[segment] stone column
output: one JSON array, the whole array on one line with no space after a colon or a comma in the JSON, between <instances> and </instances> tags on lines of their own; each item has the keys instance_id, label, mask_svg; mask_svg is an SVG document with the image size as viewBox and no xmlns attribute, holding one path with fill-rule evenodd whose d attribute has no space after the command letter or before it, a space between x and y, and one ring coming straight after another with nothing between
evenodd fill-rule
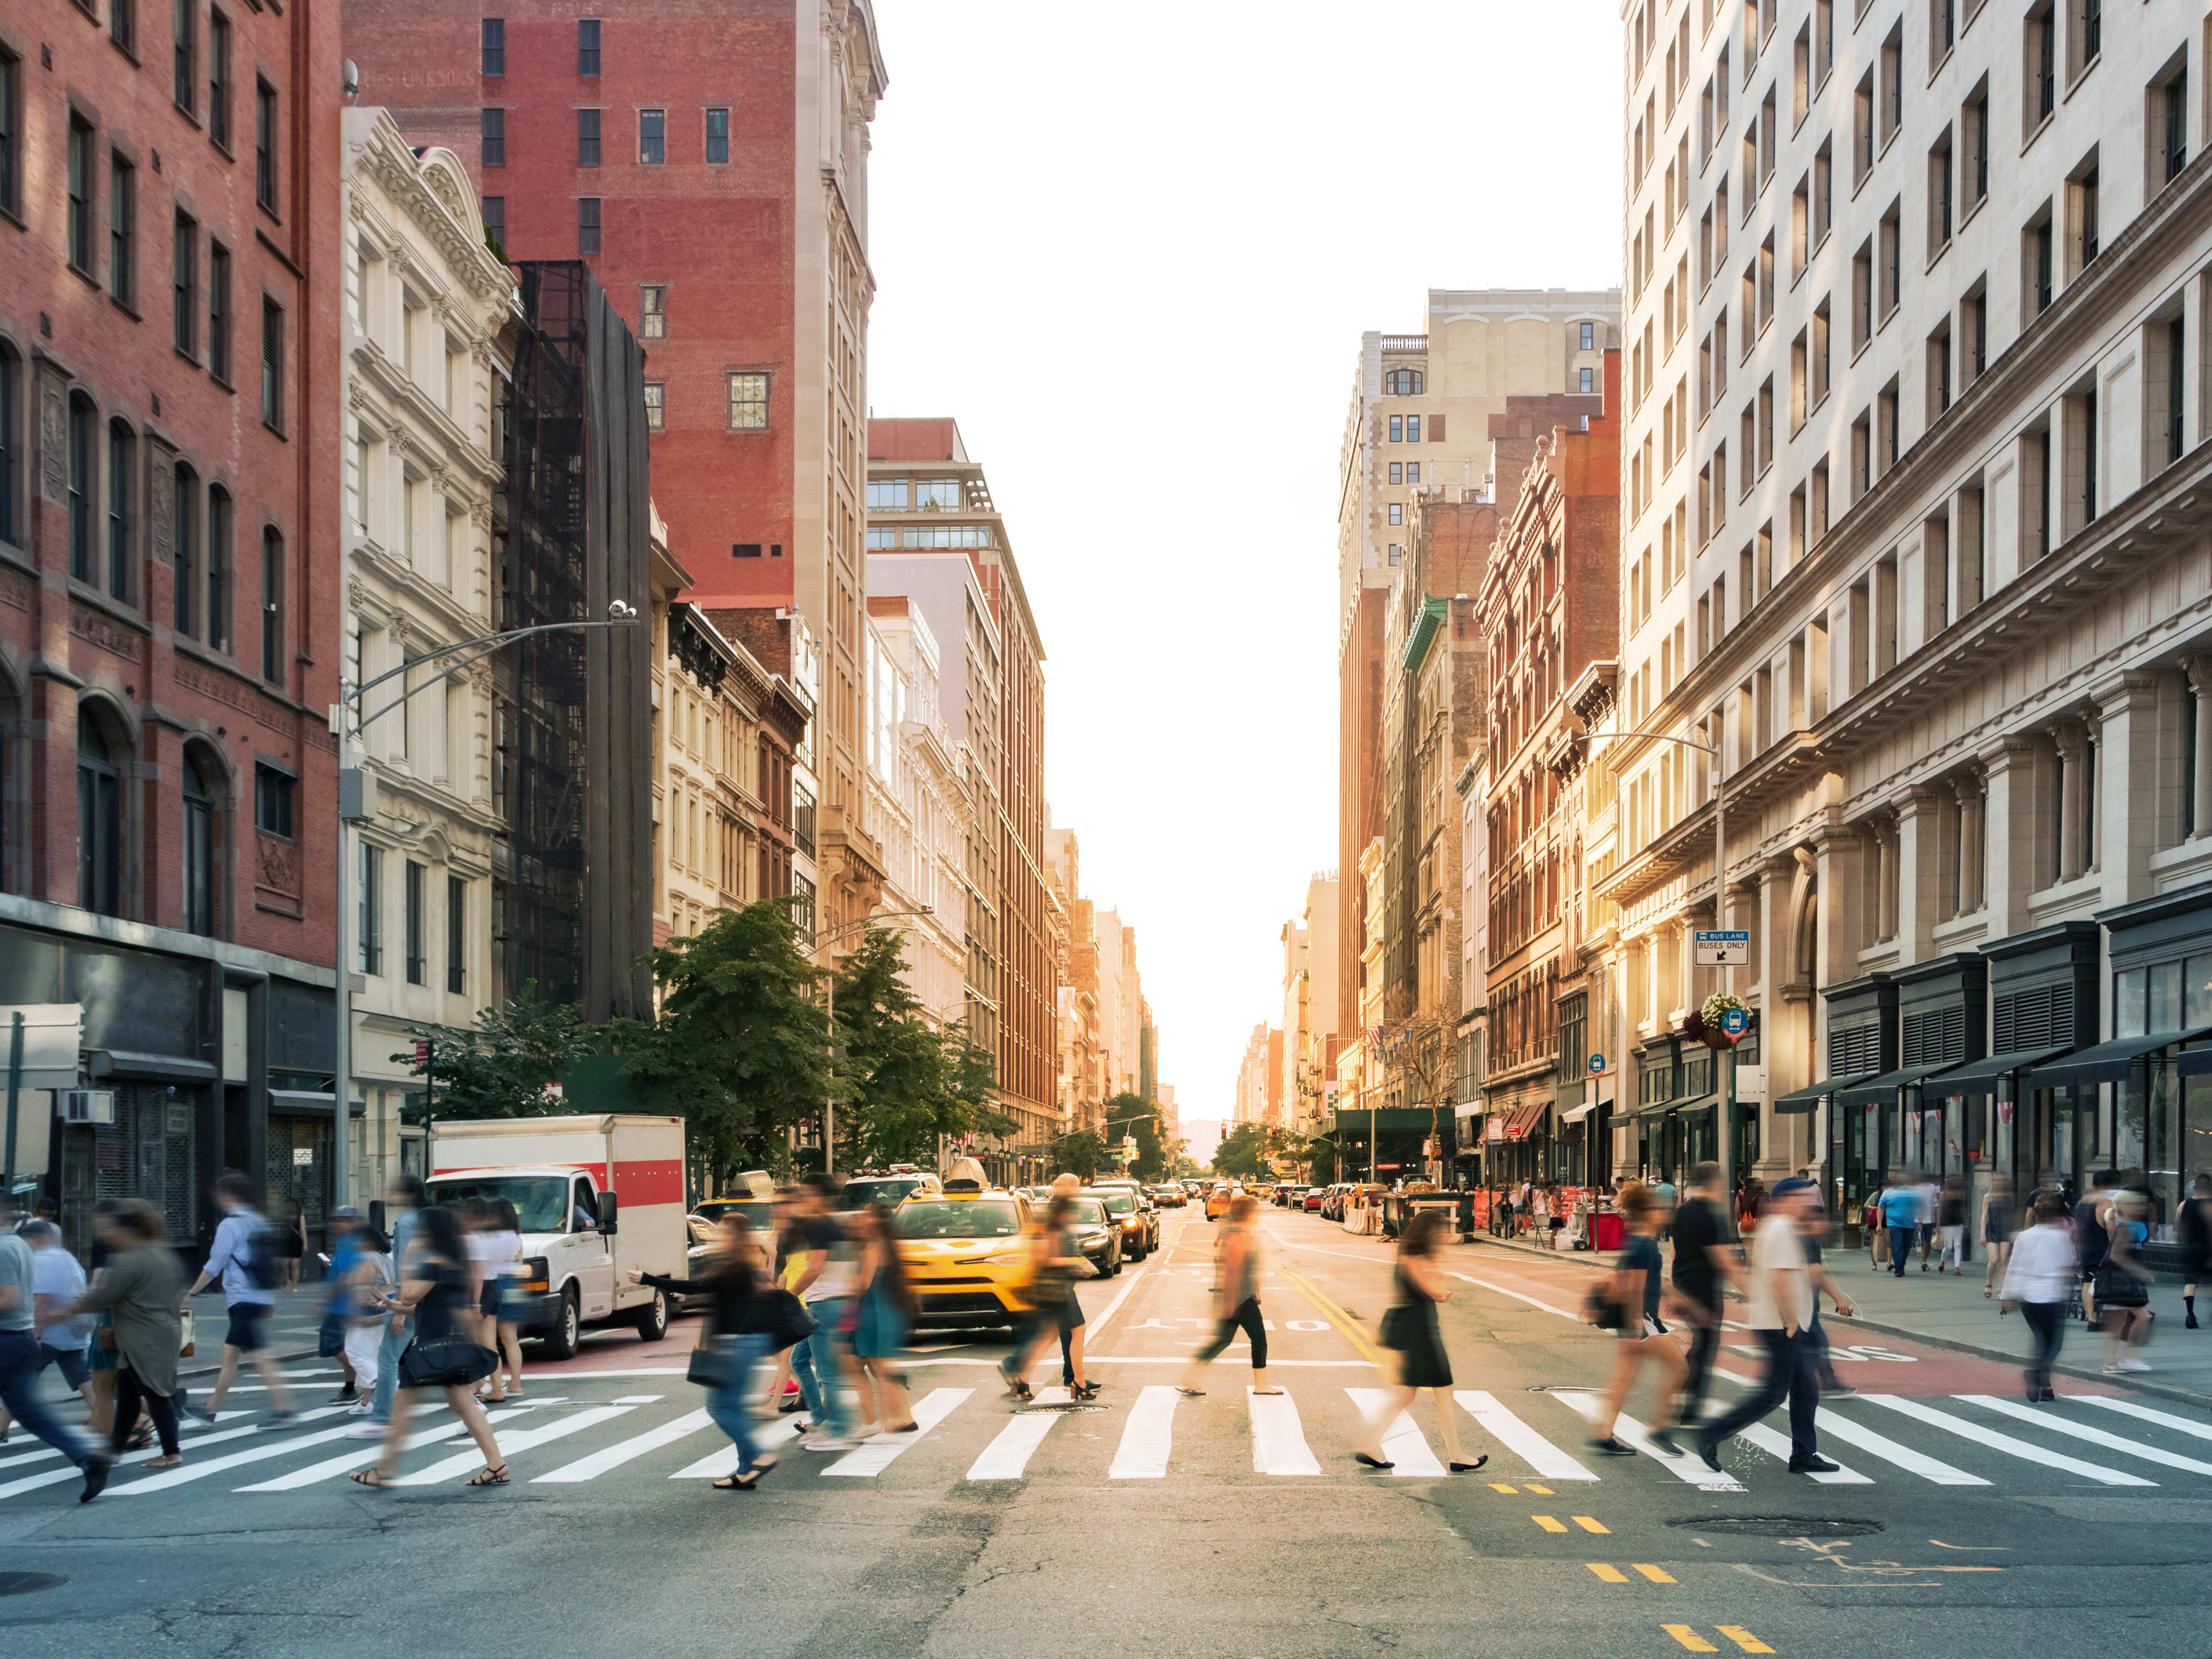
<instances>
[{"instance_id":1,"label":"stone column","mask_svg":"<svg viewBox=\"0 0 2212 1659\"><path fill-rule=\"evenodd\" d=\"M1901 963L1911 963L1933 955L1932 926L1939 919L1942 819L1939 791L1926 786L1910 788L1900 803L1896 821L1897 842L1893 864L1897 895L1897 933L1902 943Z\"/></svg>"},{"instance_id":2,"label":"stone column","mask_svg":"<svg viewBox=\"0 0 2212 1659\"><path fill-rule=\"evenodd\" d=\"M1802 1000L1785 990L1796 971L1791 924L1799 866L1794 857L1763 860L1754 873L1756 895L1753 924L1757 933L1759 978L1755 985L1760 1020L1759 1052L1767 1080L1765 1100L1760 1106L1760 1158L1754 1172L1771 1184L1797 1152L1797 1138L1803 1133L1794 1116L1777 1116L1771 1103L1777 1097L1810 1082L1802 1060L1808 1051L1802 1026L1807 1012Z\"/></svg>"},{"instance_id":3,"label":"stone column","mask_svg":"<svg viewBox=\"0 0 2212 1659\"><path fill-rule=\"evenodd\" d=\"M2039 853L2036 809L2038 746L2027 734L2005 737L1982 753L1985 778L1982 816L1984 848L1981 889L1990 915L1989 938L1998 939L2025 929L2028 924L2027 897L2036 886Z\"/></svg>"},{"instance_id":4,"label":"stone column","mask_svg":"<svg viewBox=\"0 0 2212 1659\"><path fill-rule=\"evenodd\" d=\"M1956 849L1958 905L1954 914L1960 916L1971 915L1983 907L1985 851L1984 842L1984 802L1982 790L1972 773L1955 775L1950 782L1958 806L1958 845Z\"/></svg>"},{"instance_id":5,"label":"stone column","mask_svg":"<svg viewBox=\"0 0 2212 1659\"><path fill-rule=\"evenodd\" d=\"M2196 715L2194 738L2193 838L2212 837L2212 659L2192 655L2183 661L2189 692L2195 698Z\"/></svg>"},{"instance_id":6,"label":"stone column","mask_svg":"<svg viewBox=\"0 0 2212 1659\"><path fill-rule=\"evenodd\" d=\"M2087 803L2097 825L2094 866L2101 872L2104 905L2118 905L2152 895L2150 856L2163 839L2159 817L2159 686L2157 675L2141 672L2120 674L2094 689L2099 715L2093 739L2096 745L2094 799Z\"/></svg>"},{"instance_id":7,"label":"stone column","mask_svg":"<svg viewBox=\"0 0 2212 1659\"><path fill-rule=\"evenodd\" d=\"M2046 728L2057 750L2059 770L2059 825L2057 852L2057 878L2063 882L2083 872L2087 866L2082 835L2082 774L2085 752L2081 730L2071 720L2057 722Z\"/></svg>"}]
</instances>

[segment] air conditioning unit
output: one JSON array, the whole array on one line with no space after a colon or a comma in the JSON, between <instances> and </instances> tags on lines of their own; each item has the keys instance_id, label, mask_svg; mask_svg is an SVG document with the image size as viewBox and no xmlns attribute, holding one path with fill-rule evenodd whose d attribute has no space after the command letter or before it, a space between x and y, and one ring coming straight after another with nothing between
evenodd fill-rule
<instances>
[{"instance_id":1,"label":"air conditioning unit","mask_svg":"<svg viewBox=\"0 0 2212 1659\"><path fill-rule=\"evenodd\" d=\"M115 1121L115 1092L111 1090L72 1089L61 1091L60 1096L62 1118L65 1124L90 1125L112 1125Z\"/></svg>"}]
</instances>

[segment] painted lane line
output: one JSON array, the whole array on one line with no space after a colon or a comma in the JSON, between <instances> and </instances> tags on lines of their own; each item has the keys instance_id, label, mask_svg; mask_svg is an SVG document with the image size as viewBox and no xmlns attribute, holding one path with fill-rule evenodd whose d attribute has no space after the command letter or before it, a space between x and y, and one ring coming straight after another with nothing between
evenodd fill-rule
<instances>
[{"instance_id":1,"label":"painted lane line","mask_svg":"<svg viewBox=\"0 0 2212 1659\"><path fill-rule=\"evenodd\" d=\"M919 1426L915 1432L896 1436L882 1435L837 1459L821 1472L823 1476L872 1477L881 1474L890 1464L931 1432L934 1427L975 1392L965 1389L937 1389L913 1405L913 1418Z\"/></svg>"},{"instance_id":2,"label":"painted lane line","mask_svg":"<svg viewBox=\"0 0 2212 1659\"><path fill-rule=\"evenodd\" d=\"M1550 1480L1596 1481L1599 1477L1524 1422L1486 1390L1460 1390L1453 1397L1496 1440L1519 1456L1534 1474Z\"/></svg>"},{"instance_id":3,"label":"painted lane line","mask_svg":"<svg viewBox=\"0 0 2212 1659\"><path fill-rule=\"evenodd\" d=\"M21 1477L0 1486L0 1500L20 1493L82 1478L80 1468L73 1463L65 1463L61 1468ZM253 1425L204 1434L191 1444L201 1447L236 1439L258 1432ZM158 1446L125 1455L117 1461L118 1467L131 1466L150 1461L161 1455Z\"/></svg>"},{"instance_id":4,"label":"painted lane line","mask_svg":"<svg viewBox=\"0 0 2212 1659\"><path fill-rule=\"evenodd\" d=\"M1711 1472L1700 1461L1685 1452L1668 1456L1650 1440L1640 1422L1623 1413L1617 1418L1613 1436L1654 1459L1683 1481L1708 1492L1741 1492L1745 1489L1732 1475ZM1555 1391L1550 1395L1593 1424L1603 1408L1600 1397L1594 1393Z\"/></svg>"},{"instance_id":5,"label":"painted lane line","mask_svg":"<svg viewBox=\"0 0 2212 1659\"><path fill-rule=\"evenodd\" d=\"M1014 1415L967 1471L965 1479L974 1481L1024 1479L1027 1463L1059 1420L1055 1415L1040 1411ZM1072 1397L1067 1389L1056 1386L1036 1390L1033 1399L1037 1406L1068 1403Z\"/></svg>"},{"instance_id":6,"label":"painted lane line","mask_svg":"<svg viewBox=\"0 0 2212 1659\"><path fill-rule=\"evenodd\" d=\"M1626 1583L1630 1582L1626 1576L1613 1566L1601 1563L1585 1563L1586 1567L1603 1582L1613 1583Z\"/></svg>"},{"instance_id":7,"label":"painted lane line","mask_svg":"<svg viewBox=\"0 0 2212 1659\"><path fill-rule=\"evenodd\" d=\"M1510 1297L1540 1310L1579 1323L1583 1322L1578 1314L1490 1281L1453 1272L1449 1276Z\"/></svg>"},{"instance_id":8,"label":"painted lane line","mask_svg":"<svg viewBox=\"0 0 2212 1659\"><path fill-rule=\"evenodd\" d=\"M535 1478L531 1484L567 1484L588 1481L612 1469L713 1425L713 1419L701 1408ZM618 1400L616 1404L630 1403Z\"/></svg>"},{"instance_id":9,"label":"painted lane line","mask_svg":"<svg viewBox=\"0 0 2212 1659\"><path fill-rule=\"evenodd\" d=\"M609 1404L638 1405L659 1402L664 1396L658 1395L632 1395L615 1397Z\"/></svg>"},{"instance_id":10,"label":"painted lane line","mask_svg":"<svg viewBox=\"0 0 2212 1659\"><path fill-rule=\"evenodd\" d=\"M2212 1465L2036 1411L2021 1402L1984 1395L1960 1395L1953 1397L2011 1418L2033 1424L2043 1429L2184 1472L2212 1476Z\"/></svg>"},{"instance_id":11,"label":"painted lane line","mask_svg":"<svg viewBox=\"0 0 2212 1659\"><path fill-rule=\"evenodd\" d=\"M2193 1421L2142 1406L2133 1401L2109 1396L2069 1395L2063 1397L2069 1403L2078 1401L2149 1422L2200 1438L2212 1440L2212 1425Z\"/></svg>"},{"instance_id":12,"label":"painted lane line","mask_svg":"<svg viewBox=\"0 0 2212 1659\"><path fill-rule=\"evenodd\" d=\"M290 1491L332 1479L380 1459L385 1448L380 1442L363 1441L355 1450L301 1468L264 1482L233 1489L240 1492L269 1492ZM458 1420L410 1432L403 1448L403 1451L447 1442L467 1432ZM523 1414L526 1407L488 1412L487 1421L494 1425Z\"/></svg>"},{"instance_id":13,"label":"painted lane line","mask_svg":"<svg viewBox=\"0 0 2212 1659\"><path fill-rule=\"evenodd\" d=\"M1662 1629L1674 1638L1681 1647L1692 1651L1711 1653L1721 1651L1718 1648L1698 1636L1693 1627L1686 1624L1662 1624Z\"/></svg>"},{"instance_id":14,"label":"painted lane line","mask_svg":"<svg viewBox=\"0 0 2212 1659\"><path fill-rule=\"evenodd\" d=\"M1395 1466L1389 1473L1396 1477L1428 1477L1446 1475L1446 1466L1437 1459L1408 1410L1401 1410L1382 1437L1383 1459ZM1364 1420L1379 1410L1390 1396L1389 1389L1346 1388L1346 1391Z\"/></svg>"},{"instance_id":15,"label":"painted lane line","mask_svg":"<svg viewBox=\"0 0 2212 1659\"><path fill-rule=\"evenodd\" d=\"M1981 1426L1966 1419L1925 1405L1918 1401L1891 1395L1869 1395L1859 1396L1871 1403L1935 1426L1967 1440L2016 1458L2074 1473L2107 1486L2152 1487L2158 1483L2050 1450Z\"/></svg>"},{"instance_id":16,"label":"painted lane line","mask_svg":"<svg viewBox=\"0 0 2212 1659\"><path fill-rule=\"evenodd\" d=\"M1679 1582L1656 1565L1649 1564L1632 1564L1634 1571L1654 1583L1674 1583Z\"/></svg>"},{"instance_id":17,"label":"painted lane line","mask_svg":"<svg viewBox=\"0 0 2212 1659\"><path fill-rule=\"evenodd\" d=\"M1109 1302L1106 1308L1094 1318L1085 1315L1090 1332L1094 1334L1118 1312L1133 1292L1146 1278L1155 1264L1149 1261L1138 1267Z\"/></svg>"},{"instance_id":18,"label":"painted lane line","mask_svg":"<svg viewBox=\"0 0 2212 1659\"><path fill-rule=\"evenodd\" d=\"M1291 1395L1260 1395L1246 1387L1252 1431L1255 1472L1272 1476L1318 1476L1322 1473L1306 1442L1296 1405Z\"/></svg>"},{"instance_id":19,"label":"painted lane line","mask_svg":"<svg viewBox=\"0 0 2212 1659\"><path fill-rule=\"evenodd\" d=\"M1571 1520L1586 1532L1597 1534L1609 1534L1609 1528L1589 1516L1571 1516Z\"/></svg>"},{"instance_id":20,"label":"painted lane line","mask_svg":"<svg viewBox=\"0 0 2212 1659\"><path fill-rule=\"evenodd\" d=\"M1548 1515L1537 1514L1531 1516L1532 1521L1547 1533L1565 1534L1569 1531L1568 1527L1555 1517Z\"/></svg>"},{"instance_id":21,"label":"painted lane line","mask_svg":"<svg viewBox=\"0 0 2212 1659\"><path fill-rule=\"evenodd\" d=\"M163 1491L230 1469L286 1455L294 1451L344 1437L351 1431L351 1425L343 1425L305 1435L255 1445L204 1462L190 1462L179 1468L161 1472L114 1489L118 1496L136 1496ZM301 1414L301 1421L345 1413L346 1407L329 1407Z\"/></svg>"},{"instance_id":22,"label":"painted lane line","mask_svg":"<svg viewBox=\"0 0 2212 1659\"><path fill-rule=\"evenodd\" d=\"M1716 1627L1719 1633L1726 1637L1741 1650L1747 1653L1771 1654L1775 1650L1741 1626L1723 1625Z\"/></svg>"},{"instance_id":23,"label":"painted lane line","mask_svg":"<svg viewBox=\"0 0 2212 1659\"><path fill-rule=\"evenodd\" d=\"M720 1479L737 1473L737 1451L733 1443L721 1448L672 1474L670 1479ZM798 1438L802 1431L797 1417L787 1415L757 1429L754 1437L757 1454L769 1452Z\"/></svg>"},{"instance_id":24,"label":"painted lane line","mask_svg":"<svg viewBox=\"0 0 2212 1659\"><path fill-rule=\"evenodd\" d=\"M1991 1482L1912 1449L1864 1426L1824 1406L1816 1412L1816 1427L1820 1436L1841 1440L1936 1485L1984 1487ZM1758 1380L1717 1366L1712 1374L1743 1387L1754 1385Z\"/></svg>"},{"instance_id":25,"label":"painted lane line","mask_svg":"<svg viewBox=\"0 0 2212 1659\"><path fill-rule=\"evenodd\" d=\"M1270 1353L1269 1366L1270 1370L1281 1367L1377 1369L1373 1362L1367 1359L1324 1360L1281 1359ZM1085 1353L1085 1364L1157 1364L1182 1366L1190 1364L1189 1357L1134 1356L1099 1356ZM1249 1344L1233 1344L1224 1351L1224 1354L1237 1352L1240 1347L1249 1353ZM1186 1346L1200 1346L1194 1340ZM997 1362L958 1362L994 1364Z\"/></svg>"},{"instance_id":26,"label":"painted lane line","mask_svg":"<svg viewBox=\"0 0 2212 1659\"><path fill-rule=\"evenodd\" d=\"M1130 1409L1113 1464L1109 1472L1109 1479L1155 1479L1165 1476L1172 1448L1174 1415L1181 1396L1177 1389L1168 1385L1149 1385L1143 1388Z\"/></svg>"},{"instance_id":27,"label":"painted lane line","mask_svg":"<svg viewBox=\"0 0 2212 1659\"><path fill-rule=\"evenodd\" d=\"M509 1461L513 1455L631 1413L635 1407L610 1406L586 1409L514 1436L498 1448L501 1462ZM481 1465L479 1451L471 1441L466 1450L430 1464L421 1470L399 1475L390 1484L404 1486L435 1484L470 1474Z\"/></svg>"}]
</instances>

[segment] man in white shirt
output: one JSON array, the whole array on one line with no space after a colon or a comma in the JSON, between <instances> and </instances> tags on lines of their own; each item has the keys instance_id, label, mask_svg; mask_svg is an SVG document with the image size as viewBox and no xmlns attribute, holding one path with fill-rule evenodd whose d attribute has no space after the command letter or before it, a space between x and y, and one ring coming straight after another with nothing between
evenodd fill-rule
<instances>
[{"instance_id":1,"label":"man in white shirt","mask_svg":"<svg viewBox=\"0 0 2212 1659\"><path fill-rule=\"evenodd\" d=\"M1760 1388L1730 1412L1704 1425L1692 1441L1697 1454L1711 1470L1720 1472L1717 1446L1787 1401L1791 1431L1790 1472L1809 1474L1833 1472L1838 1466L1818 1455L1815 1424L1819 1392L1809 1337L1814 1291L1799 1231L1818 1193L1813 1182L1791 1177L1776 1184L1752 1243L1746 1320L1767 1351L1767 1369Z\"/></svg>"}]
</instances>

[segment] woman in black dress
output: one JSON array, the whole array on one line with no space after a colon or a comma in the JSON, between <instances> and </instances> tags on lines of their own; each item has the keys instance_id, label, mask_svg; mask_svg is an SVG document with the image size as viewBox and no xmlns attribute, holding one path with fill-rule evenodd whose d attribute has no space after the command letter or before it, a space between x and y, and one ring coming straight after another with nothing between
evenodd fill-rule
<instances>
[{"instance_id":1,"label":"woman in black dress","mask_svg":"<svg viewBox=\"0 0 2212 1659\"><path fill-rule=\"evenodd\" d=\"M1364 1420L1354 1454L1358 1462L1370 1468L1386 1470L1395 1466L1382 1456L1382 1437L1423 1389L1431 1391L1450 1472L1479 1470L1487 1461L1486 1455L1467 1462L1459 1445L1449 1391L1453 1378L1440 1334L1436 1306L1450 1297L1436 1253L1443 1223L1434 1212L1420 1212L1407 1225L1401 1237L1394 1278L1394 1302L1380 1325L1381 1346L1395 1358L1395 1376L1376 1414Z\"/></svg>"},{"instance_id":2,"label":"woman in black dress","mask_svg":"<svg viewBox=\"0 0 2212 1659\"><path fill-rule=\"evenodd\" d=\"M497 1368L497 1354L475 1343L474 1279L463 1229L453 1209L432 1205L419 1211L406 1261L398 1266L399 1294L379 1299L377 1310L415 1316L415 1338L399 1358L399 1385L380 1461L373 1469L351 1473L353 1481L368 1486L391 1486L398 1477L398 1458L408 1438L406 1425L417 1395L430 1389L441 1389L452 1411L467 1429L484 1459L484 1468L465 1484L472 1486L505 1486L509 1476L484 1411L472 1393L473 1385ZM433 1358L448 1358L451 1365L433 1372L429 1368Z\"/></svg>"}]
</instances>

